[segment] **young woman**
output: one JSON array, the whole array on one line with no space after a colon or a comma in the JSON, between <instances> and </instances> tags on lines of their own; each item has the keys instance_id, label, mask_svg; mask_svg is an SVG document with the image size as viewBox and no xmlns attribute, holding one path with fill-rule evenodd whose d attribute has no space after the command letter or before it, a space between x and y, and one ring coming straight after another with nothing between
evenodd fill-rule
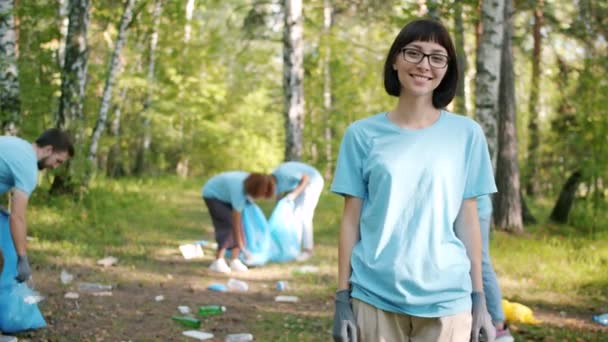
<instances>
[{"instance_id":1,"label":"young woman","mask_svg":"<svg viewBox=\"0 0 608 342\"><path fill-rule=\"evenodd\" d=\"M240 171L229 171L217 175L208 180L202 188L202 197L206 204L214 226L216 240L218 247L216 254L216 258L210 266L211 271L224 273L248 271L248 267L239 260L241 250L246 253L241 214L248 200L263 198L269 199L275 195L275 185L274 178L270 175ZM229 264L225 261L224 256L227 249L231 249L231 260Z\"/></svg>"},{"instance_id":2,"label":"young woman","mask_svg":"<svg viewBox=\"0 0 608 342\"><path fill-rule=\"evenodd\" d=\"M387 93L399 98L394 109L355 122L348 127L343 138L331 190L345 197L345 202L340 229L338 286L333 334L337 341L366 341L478 341L480 333L488 340L494 340L494 329L486 309L481 276L481 241L476 202L476 197L496 191L490 159L483 131L473 120L443 110L454 98L458 75L456 56L451 38L443 25L433 20L416 20L406 25L397 36L389 50L384 67L384 85Z\"/></svg>"},{"instance_id":3,"label":"young woman","mask_svg":"<svg viewBox=\"0 0 608 342\"><path fill-rule=\"evenodd\" d=\"M290 198L294 201L294 214L300 226L300 239L302 246L302 252L295 260L304 261L310 258L313 252L313 222L314 212L323 189L324 181L320 173L313 167L307 164L300 162L291 161L280 164L272 173L276 181L276 190L278 195L282 194Z\"/></svg>"}]
</instances>

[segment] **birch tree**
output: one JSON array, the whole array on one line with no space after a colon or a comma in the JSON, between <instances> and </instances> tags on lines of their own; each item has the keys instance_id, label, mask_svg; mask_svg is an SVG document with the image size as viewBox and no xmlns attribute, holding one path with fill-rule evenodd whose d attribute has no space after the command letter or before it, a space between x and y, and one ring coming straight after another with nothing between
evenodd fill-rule
<instances>
[{"instance_id":1,"label":"birch tree","mask_svg":"<svg viewBox=\"0 0 608 342\"><path fill-rule=\"evenodd\" d=\"M513 65L512 38L513 29L512 22L512 7L511 0L504 0L504 40L502 49L499 102L500 114L498 136L498 150L497 157L496 178L498 193L493 196L495 206L494 213L494 222L498 228L518 233L523 233L522 210L521 205L519 172L517 148L516 109L514 69Z\"/></svg>"},{"instance_id":2,"label":"birch tree","mask_svg":"<svg viewBox=\"0 0 608 342\"><path fill-rule=\"evenodd\" d=\"M454 25L454 41L459 73L458 83L456 93L454 100L454 112L461 114L466 114L467 112L466 108L465 77L467 68L466 57L464 48L465 44L464 39L464 29L463 20L462 5L460 1L455 1L453 5Z\"/></svg>"},{"instance_id":3,"label":"birch tree","mask_svg":"<svg viewBox=\"0 0 608 342\"><path fill-rule=\"evenodd\" d=\"M15 24L15 20L13 15L14 5L14 0L0 0L0 117L4 134L9 135L16 135L18 131L18 127L20 123L20 106L19 87L17 57L17 45Z\"/></svg>"},{"instance_id":4,"label":"birch tree","mask_svg":"<svg viewBox=\"0 0 608 342\"><path fill-rule=\"evenodd\" d=\"M332 124L333 104L331 65L330 67L332 51L330 42L331 30L333 22L333 8L331 0L324 0L323 32L323 36L325 39L323 61L323 107L325 116L324 123L325 163L325 178L330 179L333 172L333 156L332 152L333 148L333 128Z\"/></svg>"},{"instance_id":5,"label":"birch tree","mask_svg":"<svg viewBox=\"0 0 608 342\"><path fill-rule=\"evenodd\" d=\"M147 92L145 97L141 114L143 118L143 131L139 148L136 158L136 162L134 170L134 174L142 174L146 169L146 159L152 139L151 132L151 119L149 109L152 103L154 85L155 81L155 55L158 42L158 33L162 9L162 0L156 0L154 5L153 14L153 24L152 31L150 35L148 68L147 73Z\"/></svg>"},{"instance_id":6,"label":"birch tree","mask_svg":"<svg viewBox=\"0 0 608 342\"><path fill-rule=\"evenodd\" d=\"M132 20L135 0L127 0L125 4L124 11L119 24L118 34L113 52L109 64L107 77L103 93L97 121L91 138L91 142L88 155L88 159L91 165L86 174L84 184L86 188L92 176L96 171L98 143L102 133L105 128L112 97L112 92L116 76L119 72L121 51L127 40L127 29Z\"/></svg>"},{"instance_id":7,"label":"birch tree","mask_svg":"<svg viewBox=\"0 0 608 342\"><path fill-rule=\"evenodd\" d=\"M304 125L304 104L303 81L304 74L303 61L303 33L302 0L284 0L284 25L283 48L283 85L285 100L284 117L285 115L285 160L299 160L302 155L303 142L302 141Z\"/></svg>"},{"instance_id":8,"label":"birch tree","mask_svg":"<svg viewBox=\"0 0 608 342\"><path fill-rule=\"evenodd\" d=\"M475 101L476 110L475 115L476 119L482 127L486 136L493 166L496 170L497 134L498 110L497 105L498 101L501 60L501 48L503 41L503 18L504 0L483 0L481 7L481 21L482 31L476 58Z\"/></svg>"}]
</instances>

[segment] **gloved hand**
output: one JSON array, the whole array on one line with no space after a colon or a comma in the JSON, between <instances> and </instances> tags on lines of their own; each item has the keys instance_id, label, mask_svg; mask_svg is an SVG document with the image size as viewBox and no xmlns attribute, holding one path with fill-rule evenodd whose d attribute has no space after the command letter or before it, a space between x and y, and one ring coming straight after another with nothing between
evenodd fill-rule
<instances>
[{"instance_id":1,"label":"gloved hand","mask_svg":"<svg viewBox=\"0 0 608 342\"><path fill-rule=\"evenodd\" d=\"M357 333L356 324L352 310L349 290L345 289L336 292L335 303L335 311L332 334L335 342L357 342Z\"/></svg>"},{"instance_id":2,"label":"gloved hand","mask_svg":"<svg viewBox=\"0 0 608 342\"><path fill-rule=\"evenodd\" d=\"M17 273L16 280L21 283L22 282L29 280L31 273L29 262L27 256L28 255L18 255L17 260Z\"/></svg>"},{"instance_id":3,"label":"gloved hand","mask_svg":"<svg viewBox=\"0 0 608 342\"><path fill-rule=\"evenodd\" d=\"M471 293L472 303L472 319L471 342L479 342L481 337L483 341L490 342L494 342L496 332L490 316L487 310L484 294L485 293L476 291Z\"/></svg>"}]
</instances>

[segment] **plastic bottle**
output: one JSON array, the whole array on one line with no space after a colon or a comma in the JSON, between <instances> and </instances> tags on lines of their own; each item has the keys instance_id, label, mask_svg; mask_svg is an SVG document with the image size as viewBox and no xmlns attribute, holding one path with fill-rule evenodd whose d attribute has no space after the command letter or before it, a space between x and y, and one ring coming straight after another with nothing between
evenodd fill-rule
<instances>
[{"instance_id":1,"label":"plastic bottle","mask_svg":"<svg viewBox=\"0 0 608 342\"><path fill-rule=\"evenodd\" d=\"M214 305L205 305L207 306L203 306L199 307L198 314L202 316L206 316L219 315L223 314L226 310L226 306Z\"/></svg>"},{"instance_id":2,"label":"plastic bottle","mask_svg":"<svg viewBox=\"0 0 608 342\"><path fill-rule=\"evenodd\" d=\"M105 285L96 283L92 283L82 282L81 284L80 282L78 287L80 291L88 291L92 292L101 291L108 291L112 290L112 285Z\"/></svg>"},{"instance_id":3,"label":"plastic bottle","mask_svg":"<svg viewBox=\"0 0 608 342\"><path fill-rule=\"evenodd\" d=\"M278 281L276 284L276 289L279 291L283 291L287 289L287 282L285 281Z\"/></svg>"},{"instance_id":4,"label":"plastic bottle","mask_svg":"<svg viewBox=\"0 0 608 342\"><path fill-rule=\"evenodd\" d=\"M226 336L225 342L246 342L253 341L253 335L248 333L240 333L236 334L230 334Z\"/></svg>"},{"instance_id":5,"label":"plastic bottle","mask_svg":"<svg viewBox=\"0 0 608 342\"><path fill-rule=\"evenodd\" d=\"M593 321L605 326L608 326L608 313L605 313L605 314L594 316L593 317Z\"/></svg>"},{"instance_id":6,"label":"plastic bottle","mask_svg":"<svg viewBox=\"0 0 608 342\"><path fill-rule=\"evenodd\" d=\"M233 291L245 292L248 291L248 285L246 282L242 281L232 278L230 278L227 283L228 288Z\"/></svg>"},{"instance_id":7,"label":"plastic bottle","mask_svg":"<svg viewBox=\"0 0 608 342\"><path fill-rule=\"evenodd\" d=\"M179 323L184 326L194 328L199 328L201 324L201 321L195 318L187 316L172 316L172 320L173 320Z\"/></svg>"}]
</instances>

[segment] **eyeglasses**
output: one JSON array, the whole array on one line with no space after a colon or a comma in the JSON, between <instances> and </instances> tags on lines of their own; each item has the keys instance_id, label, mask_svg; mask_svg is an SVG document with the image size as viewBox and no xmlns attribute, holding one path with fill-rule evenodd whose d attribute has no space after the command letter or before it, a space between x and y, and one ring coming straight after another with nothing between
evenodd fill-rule
<instances>
[{"instance_id":1,"label":"eyeglasses","mask_svg":"<svg viewBox=\"0 0 608 342\"><path fill-rule=\"evenodd\" d=\"M433 54L426 54L416 49L410 48L404 48L401 50L404 61L414 64L419 64L426 57L428 57L428 60L431 67L438 68L443 68L447 66L449 60L448 56L441 54L431 53Z\"/></svg>"}]
</instances>

